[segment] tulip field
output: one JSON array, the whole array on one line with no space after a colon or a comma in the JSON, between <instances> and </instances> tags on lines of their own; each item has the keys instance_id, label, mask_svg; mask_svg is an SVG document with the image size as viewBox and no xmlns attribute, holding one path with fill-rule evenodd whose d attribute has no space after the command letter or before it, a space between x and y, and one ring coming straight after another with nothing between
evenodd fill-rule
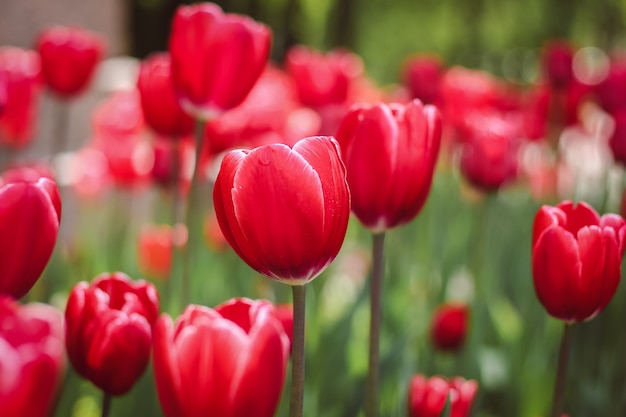
<instances>
[{"instance_id":1,"label":"tulip field","mask_svg":"<svg viewBox=\"0 0 626 417\"><path fill-rule=\"evenodd\" d=\"M394 85L370 77L366 58L347 48L321 50L305 44L291 44L280 61L273 59L278 37L269 23L205 1L175 8L166 49L124 67L107 55L107 39L89 28L58 25L42 29L31 49L0 44L0 285L0 417L406 417L577 417L626 415L626 290L621 269L626 240L626 63L623 52L578 45L567 39L545 39L539 47L532 79L514 82L479 68L447 63L432 50L406 55ZM98 98L89 113L90 135L77 147L70 141L71 111L86 96ZM124 80L98 93L93 78L104 79L108 70ZM49 131L41 132L44 96L52 114ZM44 139L42 155L27 152Z\"/></svg>"}]
</instances>

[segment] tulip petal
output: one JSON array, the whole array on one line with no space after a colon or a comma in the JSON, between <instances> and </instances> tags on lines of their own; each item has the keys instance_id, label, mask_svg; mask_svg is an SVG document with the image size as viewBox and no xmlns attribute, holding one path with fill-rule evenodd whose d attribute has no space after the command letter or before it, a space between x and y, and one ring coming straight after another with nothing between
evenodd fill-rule
<instances>
[{"instance_id":1,"label":"tulip petal","mask_svg":"<svg viewBox=\"0 0 626 417\"><path fill-rule=\"evenodd\" d=\"M597 308L603 296L604 289L608 279L605 275L606 255L607 244L606 239L611 236L604 237L600 228L596 226L584 227L579 230L577 238L581 263L581 275L578 282L575 283L576 292L575 294L576 316L576 321L583 321L591 318L596 314Z\"/></svg>"},{"instance_id":2,"label":"tulip petal","mask_svg":"<svg viewBox=\"0 0 626 417\"><path fill-rule=\"evenodd\" d=\"M537 240L544 230L551 226L565 225L567 221L565 214L560 208L544 205L538 211L533 222L532 239L532 248L536 245Z\"/></svg>"},{"instance_id":3,"label":"tulip petal","mask_svg":"<svg viewBox=\"0 0 626 417\"><path fill-rule=\"evenodd\" d=\"M350 194L346 180L346 171L340 157L340 150L337 143L329 137L313 137L302 140L295 145L293 150L299 153L312 166L314 171L318 174L322 187L324 211L323 234L327 240L319 242L319 250L323 252L317 255L323 264L318 267L319 271L323 270L334 258L339 251L343 243L349 219Z\"/></svg>"},{"instance_id":4,"label":"tulip petal","mask_svg":"<svg viewBox=\"0 0 626 417\"><path fill-rule=\"evenodd\" d=\"M539 237L533 249L532 262L533 279L535 290L540 301L549 313L553 316L566 321L570 321L575 319L577 295L576 291L580 281L582 265L579 256L578 243L572 234L559 227L548 227Z\"/></svg>"},{"instance_id":5,"label":"tulip petal","mask_svg":"<svg viewBox=\"0 0 626 417\"><path fill-rule=\"evenodd\" d=\"M186 409L191 404L184 401L185 392L183 388L182 376L177 363L172 321L168 314L163 314L157 321L154 327L154 358L153 362L155 382L161 407L164 413L168 417L188 416Z\"/></svg>"},{"instance_id":6,"label":"tulip petal","mask_svg":"<svg viewBox=\"0 0 626 417\"><path fill-rule=\"evenodd\" d=\"M563 211L567 221L564 227L574 235L582 228L586 226L599 225L600 217L594 209L585 202L580 202L576 204L569 201L564 201L556 206Z\"/></svg>"}]
</instances>

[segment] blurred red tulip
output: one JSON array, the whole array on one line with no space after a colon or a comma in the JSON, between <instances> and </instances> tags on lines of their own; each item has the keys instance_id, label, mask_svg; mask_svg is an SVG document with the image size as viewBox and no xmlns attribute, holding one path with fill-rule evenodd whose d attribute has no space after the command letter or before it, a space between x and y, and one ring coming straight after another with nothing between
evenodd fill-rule
<instances>
[{"instance_id":1,"label":"blurred red tulip","mask_svg":"<svg viewBox=\"0 0 626 417\"><path fill-rule=\"evenodd\" d=\"M82 281L73 287L68 300L65 314L66 324L65 341L68 357L76 372L110 395L122 395L129 391L145 370L148 364L152 342L152 326L156 321L159 311L158 295L153 285L142 281L134 282L122 272L111 273L103 273L96 277L91 284Z\"/></svg>"},{"instance_id":2,"label":"blurred red tulip","mask_svg":"<svg viewBox=\"0 0 626 417\"><path fill-rule=\"evenodd\" d=\"M351 83L363 75L363 64L361 58L357 55L348 51L339 49L325 54L305 46L299 45L291 48L287 53L285 66L287 71L295 83L300 101L304 105L316 108L334 104L346 103Z\"/></svg>"},{"instance_id":3,"label":"blurred red tulip","mask_svg":"<svg viewBox=\"0 0 626 417\"><path fill-rule=\"evenodd\" d=\"M137 248L139 268L142 274L150 278L161 280L168 279L171 271L174 247L181 247L185 245L187 240L187 229L183 224L179 224L173 227L169 225L152 225L146 226L140 231L137 241Z\"/></svg>"},{"instance_id":4,"label":"blurred red tulip","mask_svg":"<svg viewBox=\"0 0 626 417\"><path fill-rule=\"evenodd\" d=\"M106 48L104 39L99 35L77 27L54 26L42 31L37 41L37 49L41 57L42 73L44 81L53 92L63 97L67 98L77 95L86 89L95 71L97 65L103 57Z\"/></svg>"},{"instance_id":5,"label":"blurred red tulip","mask_svg":"<svg viewBox=\"0 0 626 417\"><path fill-rule=\"evenodd\" d=\"M462 126L468 114L493 108L499 94L500 86L497 79L490 74L482 71L468 69L463 67L453 67L446 71L441 81L440 93L442 102L440 109L445 123L455 126Z\"/></svg>"},{"instance_id":6,"label":"blurred red tulip","mask_svg":"<svg viewBox=\"0 0 626 417\"><path fill-rule=\"evenodd\" d=\"M615 161L626 167L626 106L622 109L614 113L613 118L615 124L613 132L609 139L609 145Z\"/></svg>"},{"instance_id":7,"label":"blurred red tulip","mask_svg":"<svg viewBox=\"0 0 626 417\"><path fill-rule=\"evenodd\" d=\"M404 66L403 82L408 88L413 98L416 98L426 104L436 104L439 100L439 94L441 79L444 72L444 68L440 60L437 56L429 55L416 55L408 59Z\"/></svg>"},{"instance_id":8,"label":"blurred red tulip","mask_svg":"<svg viewBox=\"0 0 626 417\"><path fill-rule=\"evenodd\" d=\"M7 90L7 78L6 74L2 71L0 71L0 117L1 117L5 109L8 97L6 96L8 95Z\"/></svg>"},{"instance_id":9,"label":"blurred red tulip","mask_svg":"<svg viewBox=\"0 0 626 417\"><path fill-rule=\"evenodd\" d=\"M174 185L178 182L181 188L180 191L185 192L190 181L187 174L192 168L193 160L195 152L195 144L191 136L181 137L176 143L162 137L155 138L152 142L154 160L151 171L152 180L158 185L164 187L169 187Z\"/></svg>"},{"instance_id":10,"label":"blurred red tulip","mask_svg":"<svg viewBox=\"0 0 626 417\"><path fill-rule=\"evenodd\" d=\"M293 85L283 71L269 65L265 70L244 101L235 108L206 123L204 152L213 155L232 149L244 147L249 148L276 143L283 143L291 145L301 138L316 134L319 128L319 117L315 115L310 116L311 112L297 115L297 129L295 133L293 117L296 112L303 109L298 102Z\"/></svg>"},{"instance_id":11,"label":"blurred red tulip","mask_svg":"<svg viewBox=\"0 0 626 417\"><path fill-rule=\"evenodd\" d=\"M594 91L597 101L603 109L610 113L614 113L620 110L626 110L626 56L621 56L612 59L606 78L594 87Z\"/></svg>"},{"instance_id":12,"label":"blurred red tulip","mask_svg":"<svg viewBox=\"0 0 626 417\"><path fill-rule=\"evenodd\" d=\"M225 250L230 247L229 244L221 230L216 216L214 212L210 211L205 217L204 222L204 234L205 240L207 244L213 251L220 252Z\"/></svg>"},{"instance_id":13,"label":"blurred red tulip","mask_svg":"<svg viewBox=\"0 0 626 417\"><path fill-rule=\"evenodd\" d=\"M234 14L224 14L218 5L211 3L200 3L188 6L179 6L174 17L169 43L169 51L171 55L171 71L173 83L183 108L194 117L209 120L227 110L234 108L243 101L261 74L267 63L270 50L271 32L268 27L245 16Z\"/></svg>"},{"instance_id":14,"label":"blurred red tulip","mask_svg":"<svg viewBox=\"0 0 626 417\"><path fill-rule=\"evenodd\" d=\"M102 151L92 146L86 146L76 152L70 166L70 175L73 188L80 196L87 198L93 198L102 194L110 185L112 181L110 174L108 159Z\"/></svg>"},{"instance_id":15,"label":"blurred red tulip","mask_svg":"<svg viewBox=\"0 0 626 417\"><path fill-rule=\"evenodd\" d=\"M19 169L5 172L0 180L0 234L5 237L0 244L0 294L9 294L16 298L21 298L30 290L42 273L52 254L57 238L61 216L61 199L55 182L39 175L36 171L28 169Z\"/></svg>"},{"instance_id":16,"label":"blurred red tulip","mask_svg":"<svg viewBox=\"0 0 626 417\"><path fill-rule=\"evenodd\" d=\"M172 139L176 139L193 133L194 121L180 106L174 87L171 74L171 61L168 53L159 53L150 56L142 62L140 69L137 85L141 98L141 104L146 122L156 133Z\"/></svg>"},{"instance_id":17,"label":"blurred red tulip","mask_svg":"<svg viewBox=\"0 0 626 417\"><path fill-rule=\"evenodd\" d=\"M468 380L458 377L448 380L438 376L427 378L420 373L412 377L409 387L408 398L409 417L440 417L449 397L450 405L449 417L468 417L473 402L478 389L478 385L476 381Z\"/></svg>"},{"instance_id":18,"label":"blurred red tulip","mask_svg":"<svg viewBox=\"0 0 626 417\"><path fill-rule=\"evenodd\" d=\"M93 126L94 136L92 146L101 151L107 158L109 165L109 174L116 184L123 186L135 186L147 183L154 163L154 151L146 139L145 130L145 124L141 108L139 92L135 90L117 92L110 96L98 106L93 115Z\"/></svg>"},{"instance_id":19,"label":"blurred red tulip","mask_svg":"<svg viewBox=\"0 0 626 417\"><path fill-rule=\"evenodd\" d=\"M280 304L275 306L276 308L276 314L283 327L284 330L289 339L289 351L291 351L292 340L293 332L293 304Z\"/></svg>"},{"instance_id":20,"label":"blurred red tulip","mask_svg":"<svg viewBox=\"0 0 626 417\"><path fill-rule=\"evenodd\" d=\"M41 64L39 56L36 52L12 47L0 47L0 79L4 79L6 100L3 110L0 114L0 145L5 145L13 147L22 147L29 143L35 129L41 78Z\"/></svg>"},{"instance_id":21,"label":"blurred red tulip","mask_svg":"<svg viewBox=\"0 0 626 417\"><path fill-rule=\"evenodd\" d=\"M259 147L251 151L243 150L230 151L225 157L215 183L213 196L217 218L224 235L237 254L252 268L269 277L293 285L301 285L311 280L321 273L336 256L344 240L350 213L350 194L345 178L345 168L341 160L338 144L331 137L310 137L297 142L291 150L287 145L277 144Z\"/></svg>"},{"instance_id":22,"label":"blurred red tulip","mask_svg":"<svg viewBox=\"0 0 626 417\"><path fill-rule=\"evenodd\" d=\"M415 100L406 105L395 104L355 105L342 121L337 136L345 163L352 197L352 209L357 218L368 228L375 232L383 231L403 224L412 220L422 208L429 194L441 141L441 121L437 109L431 105L423 106L419 100Z\"/></svg>"},{"instance_id":23,"label":"blurred red tulip","mask_svg":"<svg viewBox=\"0 0 626 417\"><path fill-rule=\"evenodd\" d=\"M63 318L61 312L51 306L40 304L19 305L11 297L0 295L0 408L3 417L45 417L50 415L61 380L65 361L63 345Z\"/></svg>"},{"instance_id":24,"label":"blurred red tulip","mask_svg":"<svg viewBox=\"0 0 626 417\"><path fill-rule=\"evenodd\" d=\"M154 333L154 373L159 399L166 417L189 417L198 416L231 417L242 416L271 417L275 413L283 386L288 356L288 338L275 314L273 305L268 302L245 299L233 299L213 309L207 307L192 305L188 306L174 324L168 315L162 315L157 322Z\"/></svg>"},{"instance_id":25,"label":"blurred red tulip","mask_svg":"<svg viewBox=\"0 0 626 417\"><path fill-rule=\"evenodd\" d=\"M430 325L430 339L435 348L444 351L455 351L460 349L463 345L466 339L469 317L469 308L466 304L456 303L450 303L439 306L435 312Z\"/></svg>"},{"instance_id":26,"label":"blurred red tulip","mask_svg":"<svg viewBox=\"0 0 626 417\"><path fill-rule=\"evenodd\" d=\"M460 170L463 175L471 184L479 189L487 191L494 191L517 178L518 164L518 152L520 143L521 131L520 125L497 114L473 114L463 130L462 135Z\"/></svg>"},{"instance_id":27,"label":"blurred red tulip","mask_svg":"<svg viewBox=\"0 0 626 417\"><path fill-rule=\"evenodd\" d=\"M568 41L552 41L546 45L543 51L542 62L542 67L543 73L547 81L552 88L558 90L564 89L574 80L573 65L573 60L575 51L573 46Z\"/></svg>"},{"instance_id":28,"label":"blurred red tulip","mask_svg":"<svg viewBox=\"0 0 626 417\"><path fill-rule=\"evenodd\" d=\"M607 305L613 296L619 284L621 273L621 260L624 250L624 237L626 233L626 223L619 215L609 214L600 217L596 211L583 201L576 205L566 200L555 207L542 206L535 216L532 234L532 266L534 287L539 300L550 315L566 322L578 322L591 319Z\"/></svg>"}]
</instances>

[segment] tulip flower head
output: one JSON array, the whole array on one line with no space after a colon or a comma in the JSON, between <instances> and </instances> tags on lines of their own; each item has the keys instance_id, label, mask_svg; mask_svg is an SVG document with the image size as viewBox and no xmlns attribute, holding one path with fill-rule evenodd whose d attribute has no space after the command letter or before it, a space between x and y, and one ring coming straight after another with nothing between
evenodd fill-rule
<instances>
[{"instance_id":1,"label":"tulip flower head","mask_svg":"<svg viewBox=\"0 0 626 417\"><path fill-rule=\"evenodd\" d=\"M347 168L347 177L352 197L352 210L365 227L375 232L380 232L409 222L416 216L426 202L431 186L441 141L441 120L436 107L429 105L423 106L419 100L414 100L406 105L395 104L355 105L342 121L337 136Z\"/></svg>"},{"instance_id":2,"label":"tulip flower head","mask_svg":"<svg viewBox=\"0 0 626 417\"><path fill-rule=\"evenodd\" d=\"M332 137L309 137L298 142L291 148L282 144L262 146L250 151L246 150L231 151L224 157L215 185L213 196L217 218L224 235L237 254L252 268L273 279L292 285L302 285L318 276L336 256L344 240L350 213L350 195L338 145Z\"/></svg>"},{"instance_id":3,"label":"tulip flower head","mask_svg":"<svg viewBox=\"0 0 626 417\"><path fill-rule=\"evenodd\" d=\"M553 41L545 47L543 54L543 71L546 78L551 87L555 89L561 89L567 87L574 79L573 65L574 53L574 47L566 41Z\"/></svg>"},{"instance_id":4,"label":"tulip flower head","mask_svg":"<svg viewBox=\"0 0 626 417\"><path fill-rule=\"evenodd\" d=\"M450 304L441 305L436 311L431 321L430 334L431 341L436 349L447 351L455 351L461 348L464 343L466 338L469 316L469 309L467 305L463 304Z\"/></svg>"},{"instance_id":5,"label":"tulip flower head","mask_svg":"<svg viewBox=\"0 0 626 417\"><path fill-rule=\"evenodd\" d=\"M54 26L43 31L40 35L37 42L37 49L41 57L43 77L48 87L55 93L65 98L73 97L85 90L93 75L97 65L103 57L106 48L104 39L100 36L84 29L74 27Z\"/></svg>"},{"instance_id":6,"label":"tulip flower head","mask_svg":"<svg viewBox=\"0 0 626 417\"><path fill-rule=\"evenodd\" d=\"M42 176L34 169L16 168L5 172L0 180L0 233L5 237L0 244L0 294L8 294L20 299L30 290L42 273L52 254L56 241L60 224L61 212L61 200L56 183L52 180Z\"/></svg>"},{"instance_id":7,"label":"tulip flower head","mask_svg":"<svg viewBox=\"0 0 626 417\"><path fill-rule=\"evenodd\" d=\"M146 122L156 133L174 139L193 133L194 121L181 107L173 85L171 73L171 61L168 53L160 53L150 56L141 63L137 84L141 99L141 105Z\"/></svg>"},{"instance_id":8,"label":"tulip flower head","mask_svg":"<svg viewBox=\"0 0 626 417\"><path fill-rule=\"evenodd\" d=\"M405 84L409 90L413 98L419 99L426 104L433 104L439 101L439 95L440 85L444 70L444 68L440 60L437 56L425 55L417 55L408 59L405 64L403 76Z\"/></svg>"},{"instance_id":9,"label":"tulip flower head","mask_svg":"<svg viewBox=\"0 0 626 417\"><path fill-rule=\"evenodd\" d=\"M36 52L13 47L0 47L0 84L4 78L4 106L0 115L0 145L5 145L13 147L22 147L28 144L35 130L37 106L40 92L41 74L41 61L39 56Z\"/></svg>"},{"instance_id":10,"label":"tulip flower head","mask_svg":"<svg viewBox=\"0 0 626 417\"><path fill-rule=\"evenodd\" d=\"M266 65L270 50L271 32L268 27L245 16L234 14L225 14L218 5L210 2L178 7L173 21L169 44L169 50L171 57L171 73L174 86L182 106L187 112L196 118L209 120L241 103L245 98L261 74Z\"/></svg>"},{"instance_id":11,"label":"tulip flower head","mask_svg":"<svg viewBox=\"0 0 626 417\"><path fill-rule=\"evenodd\" d=\"M189 417L200 416L233 417L243 416L272 417L276 410L284 381L288 356L289 340L270 302L245 299L233 299L213 309L201 306L189 305L174 324L168 315L162 315L156 323L154 337L154 372L158 395L164 414L168 417Z\"/></svg>"},{"instance_id":12,"label":"tulip flower head","mask_svg":"<svg viewBox=\"0 0 626 417\"><path fill-rule=\"evenodd\" d=\"M158 294L152 284L142 281L133 282L127 275L117 272L112 274L106 273L97 276L91 284L84 282L78 283L72 290L69 297L65 314L66 324L65 342L68 356L72 365L78 374L92 382L106 393L112 395L122 395L129 391L145 370L148 364L152 342L152 326L157 318L159 310Z\"/></svg>"},{"instance_id":13,"label":"tulip flower head","mask_svg":"<svg viewBox=\"0 0 626 417\"><path fill-rule=\"evenodd\" d=\"M182 224L178 224L174 227L167 225L150 225L143 227L138 236L137 243L138 261L139 267L143 274L150 278L161 280L168 279L170 275L172 264L173 251L174 247L181 247L185 245L187 240L187 228Z\"/></svg>"},{"instance_id":14,"label":"tulip flower head","mask_svg":"<svg viewBox=\"0 0 626 417\"><path fill-rule=\"evenodd\" d=\"M470 410L478 389L478 383L473 380L468 380L458 377L447 380L439 376L428 378L418 373L411 380L409 386L408 399L409 417L440 417L448 400L450 403L450 417L468 417Z\"/></svg>"},{"instance_id":15,"label":"tulip flower head","mask_svg":"<svg viewBox=\"0 0 626 417\"><path fill-rule=\"evenodd\" d=\"M600 217L594 209L584 202L575 204L566 200L555 207L547 206L541 207L535 216L532 235L532 266L534 287L539 300L550 315L569 323L589 320L605 308L613 296L619 284L621 273L621 260L624 250L624 237L626 233L626 223L619 215L607 214Z\"/></svg>"},{"instance_id":16,"label":"tulip flower head","mask_svg":"<svg viewBox=\"0 0 626 417\"><path fill-rule=\"evenodd\" d=\"M65 362L63 344L63 320L61 312L50 306L36 303L20 305L8 296L0 295L0 408L3 417L45 417L50 415L57 390L60 384Z\"/></svg>"}]
</instances>

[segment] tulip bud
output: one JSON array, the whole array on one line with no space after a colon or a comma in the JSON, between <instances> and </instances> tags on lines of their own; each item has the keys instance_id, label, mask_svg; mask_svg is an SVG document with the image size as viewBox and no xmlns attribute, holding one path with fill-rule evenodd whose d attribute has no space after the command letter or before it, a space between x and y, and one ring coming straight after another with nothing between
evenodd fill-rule
<instances>
[{"instance_id":1,"label":"tulip bud","mask_svg":"<svg viewBox=\"0 0 626 417\"><path fill-rule=\"evenodd\" d=\"M159 308L158 295L153 285L142 281L133 282L123 273L117 272L112 274L105 273L97 276L91 284L84 282L78 283L72 290L69 297L65 314L66 324L65 344L70 362L78 374L94 383L98 387L110 395L122 395L129 391L145 370L149 361L152 339L152 326L157 319Z\"/></svg>"},{"instance_id":2,"label":"tulip bud","mask_svg":"<svg viewBox=\"0 0 626 417\"><path fill-rule=\"evenodd\" d=\"M218 5L211 3L200 3L188 6L180 6L177 10L173 21L169 44L169 51L171 55L171 69L172 79L183 108L194 117L209 120L241 103L255 83L266 65L270 50L271 32L268 27L245 16L234 14L224 14Z\"/></svg>"},{"instance_id":3,"label":"tulip bud","mask_svg":"<svg viewBox=\"0 0 626 417\"><path fill-rule=\"evenodd\" d=\"M93 76L96 66L101 60L105 50L105 40L98 35L80 28L59 26L54 26L43 31L40 35L37 42L37 49L41 57L43 78L50 89L60 96L67 98L77 95L85 89Z\"/></svg>"},{"instance_id":4,"label":"tulip bud","mask_svg":"<svg viewBox=\"0 0 626 417\"><path fill-rule=\"evenodd\" d=\"M352 209L357 218L368 228L375 232L380 232L409 222L416 216L426 202L431 186L441 141L441 120L436 108L429 105L425 106L417 99L404 106L399 104L356 105L342 120L337 136L345 163L352 197Z\"/></svg>"},{"instance_id":5,"label":"tulip bud","mask_svg":"<svg viewBox=\"0 0 626 417\"><path fill-rule=\"evenodd\" d=\"M50 415L61 379L64 368L63 330L63 321L61 312L50 306L42 304L34 304L20 305L8 296L0 295L0 368L1 372L0 395L0 409L3 417L45 417Z\"/></svg>"},{"instance_id":6,"label":"tulip bud","mask_svg":"<svg viewBox=\"0 0 626 417\"><path fill-rule=\"evenodd\" d=\"M282 144L262 146L250 151L246 150L231 151L224 157L215 185L213 196L217 218L224 235L237 254L252 268L271 278L292 285L302 285L318 276L336 256L343 242L348 224L350 208L350 194L345 178L345 168L340 158L338 145L331 137L310 137L297 142L292 149Z\"/></svg>"},{"instance_id":7,"label":"tulip bud","mask_svg":"<svg viewBox=\"0 0 626 417\"><path fill-rule=\"evenodd\" d=\"M5 237L0 244L0 294L8 294L20 299L30 290L42 273L52 254L57 238L61 215L61 201L56 183L50 179L42 176L35 170L23 168L6 171L0 181L0 233Z\"/></svg>"},{"instance_id":8,"label":"tulip bud","mask_svg":"<svg viewBox=\"0 0 626 417\"><path fill-rule=\"evenodd\" d=\"M626 222L617 214L606 214L600 217L596 211L583 201L576 205L566 200L555 207L541 206L535 217L532 234L532 266L534 287L539 300L550 315L569 323L584 321L592 318L602 310L609 303L617 288L621 277L621 260L624 250L624 237L626 233Z\"/></svg>"},{"instance_id":9,"label":"tulip bud","mask_svg":"<svg viewBox=\"0 0 626 417\"><path fill-rule=\"evenodd\" d=\"M444 304L437 309L431 321L430 334L431 341L435 348L445 351L455 351L461 348L465 341L467 333L469 310L468 306L464 304Z\"/></svg>"},{"instance_id":10,"label":"tulip bud","mask_svg":"<svg viewBox=\"0 0 626 417\"><path fill-rule=\"evenodd\" d=\"M165 415L169 417L215 416L226 417L246 416L272 417L276 410L283 386L288 356L288 338L275 314L273 305L268 302L245 299L233 299L213 309L201 306L189 305L174 324L167 314L162 315L156 323L154 334L154 375L160 402Z\"/></svg>"}]
</instances>

